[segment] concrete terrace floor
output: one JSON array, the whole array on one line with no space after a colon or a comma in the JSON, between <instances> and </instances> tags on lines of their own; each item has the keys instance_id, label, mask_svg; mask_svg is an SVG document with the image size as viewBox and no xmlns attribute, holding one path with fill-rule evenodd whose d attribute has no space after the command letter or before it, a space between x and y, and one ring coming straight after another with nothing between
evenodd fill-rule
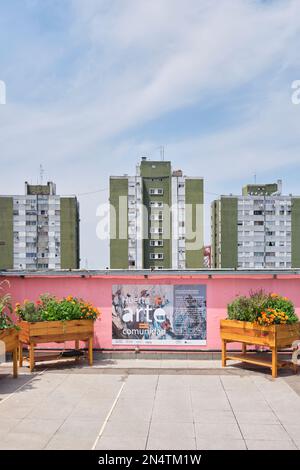
<instances>
[{"instance_id":1,"label":"concrete terrace floor","mask_svg":"<svg viewBox=\"0 0 300 470\"><path fill-rule=\"evenodd\" d=\"M25 366L21 371L18 379L14 380L8 375L10 363L0 367L0 449L91 449L101 450L128 449L155 450L253 449L300 449L300 375L293 375L288 371L282 371L280 378L273 380L265 369L250 369L236 365L221 370L219 360L193 360L107 359L96 361L93 367L87 367L83 362L75 367L73 362L39 366L34 374L30 374Z\"/></svg>"}]
</instances>

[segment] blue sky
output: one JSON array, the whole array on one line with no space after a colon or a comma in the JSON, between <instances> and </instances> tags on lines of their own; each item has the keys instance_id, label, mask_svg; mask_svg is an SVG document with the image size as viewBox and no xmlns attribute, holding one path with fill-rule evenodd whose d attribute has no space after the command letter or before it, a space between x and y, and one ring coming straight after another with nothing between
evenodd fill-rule
<instances>
[{"instance_id":1,"label":"blue sky","mask_svg":"<svg viewBox=\"0 0 300 470\"><path fill-rule=\"evenodd\" d=\"M209 243L209 206L214 194L239 193L243 184L253 181L255 172L258 181L267 182L282 178L284 191L300 195L300 105L291 104L291 83L300 78L300 4L298 0L37 0L0 0L0 79L7 83L7 105L0 105L0 194L22 193L24 180L37 182L40 163L45 168L45 179L55 180L60 194L79 194L108 188L109 174L133 173L140 154L159 159L159 146L165 145L165 157L188 175L199 175L205 178L206 225L205 236ZM108 266L108 244L96 239L96 207L107 199L107 190L93 194L79 196L81 207L81 254L84 267L97 268Z\"/></svg>"}]
</instances>

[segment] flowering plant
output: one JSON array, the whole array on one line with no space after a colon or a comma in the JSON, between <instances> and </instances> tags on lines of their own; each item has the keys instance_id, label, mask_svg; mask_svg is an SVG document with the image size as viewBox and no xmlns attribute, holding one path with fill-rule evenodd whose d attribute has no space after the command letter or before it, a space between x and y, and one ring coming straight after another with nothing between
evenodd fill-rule
<instances>
[{"instance_id":1,"label":"flowering plant","mask_svg":"<svg viewBox=\"0 0 300 470\"><path fill-rule=\"evenodd\" d=\"M249 297L243 296L237 297L232 303L228 305L228 318L231 319L256 323L263 326L277 324L290 324L298 322L299 320L295 312L293 303L286 297L281 296L276 293L266 293L261 290L257 292L250 292Z\"/></svg>"},{"instance_id":2,"label":"flowering plant","mask_svg":"<svg viewBox=\"0 0 300 470\"><path fill-rule=\"evenodd\" d=\"M22 320L30 322L49 321L61 321L72 320L87 319L96 320L100 313L99 309L95 308L92 304L84 301L83 299L70 296L60 299L57 298L48 294L39 296L41 297L35 302L25 300L22 305L18 302L15 307L15 314Z\"/></svg>"},{"instance_id":3,"label":"flowering plant","mask_svg":"<svg viewBox=\"0 0 300 470\"><path fill-rule=\"evenodd\" d=\"M9 314L12 313L12 309L11 298L10 294L1 294L4 290L4 286L10 284L6 281L0 282L0 330L3 330L11 328L16 328L16 326L11 318Z\"/></svg>"}]
</instances>

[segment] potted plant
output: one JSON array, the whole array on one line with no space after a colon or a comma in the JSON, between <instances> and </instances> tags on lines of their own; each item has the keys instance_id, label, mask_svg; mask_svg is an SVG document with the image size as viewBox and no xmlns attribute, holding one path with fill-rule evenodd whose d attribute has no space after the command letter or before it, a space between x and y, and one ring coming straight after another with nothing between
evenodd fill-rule
<instances>
[{"instance_id":1,"label":"potted plant","mask_svg":"<svg viewBox=\"0 0 300 470\"><path fill-rule=\"evenodd\" d=\"M19 319L20 333L20 365L22 365L23 356L22 353L23 344L29 345L29 355L30 371L33 371L35 365L34 348L36 344L55 342L75 341L75 348L79 350L79 341L84 341L88 343L88 350L89 364L92 365L93 361L93 342L94 322L100 314L100 311L92 305L82 299L70 296L60 299L48 294L40 296L37 302L26 300L21 304L16 304L15 312Z\"/></svg>"},{"instance_id":2,"label":"potted plant","mask_svg":"<svg viewBox=\"0 0 300 470\"><path fill-rule=\"evenodd\" d=\"M222 365L226 367L226 360L232 359L269 367L272 369L272 376L277 378L277 370L278 366L282 366L286 363L277 361L277 352L279 348L291 347L292 342L300 338L300 323L295 311L293 303L286 297L281 296L275 293L266 293L262 291L250 292L250 296L239 296L228 305L228 318L220 321L220 328L222 343ZM272 362L259 358L247 354L247 344L265 346L271 349L272 355ZM226 345L230 342L238 342L242 343L242 355L228 355L226 351Z\"/></svg>"},{"instance_id":3,"label":"potted plant","mask_svg":"<svg viewBox=\"0 0 300 470\"><path fill-rule=\"evenodd\" d=\"M17 360L17 355L19 342L18 335L19 335L18 328L13 321L10 316L12 312L11 298L10 294L4 293L5 286L9 286L8 281L4 281L0 283L0 351L2 348L4 353L8 352L12 353L13 359L13 376L15 379L18 375Z\"/></svg>"}]
</instances>

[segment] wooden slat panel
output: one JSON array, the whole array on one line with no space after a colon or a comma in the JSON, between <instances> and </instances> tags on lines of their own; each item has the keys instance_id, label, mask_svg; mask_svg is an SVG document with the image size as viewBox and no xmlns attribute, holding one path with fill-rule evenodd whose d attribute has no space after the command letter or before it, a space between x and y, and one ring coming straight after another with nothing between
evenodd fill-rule
<instances>
[{"instance_id":1,"label":"wooden slat panel","mask_svg":"<svg viewBox=\"0 0 300 470\"><path fill-rule=\"evenodd\" d=\"M238 354L236 355L226 355L226 359L240 361L252 364L269 367L272 367L272 360L265 359L261 359L245 354Z\"/></svg>"},{"instance_id":2,"label":"wooden slat panel","mask_svg":"<svg viewBox=\"0 0 300 470\"><path fill-rule=\"evenodd\" d=\"M279 325L261 326L247 322L243 322L232 320L221 320L220 325L221 338L228 341L245 342L272 347L276 346L280 348L291 346L292 342L297 339L300 339L300 323L289 325Z\"/></svg>"},{"instance_id":3,"label":"wooden slat panel","mask_svg":"<svg viewBox=\"0 0 300 470\"><path fill-rule=\"evenodd\" d=\"M275 338L265 337L253 337L253 339L247 335L243 335L231 333L227 334L226 332L222 332L220 337L228 342L239 342L256 345L254 344L256 344L270 347L274 345L275 341Z\"/></svg>"},{"instance_id":4,"label":"wooden slat panel","mask_svg":"<svg viewBox=\"0 0 300 470\"><path fill-rule=\"evenodd\" d=\"M6 352L11 352L16 348L18 347L19 336L18 335L18 331L14 329L10 329L0 333L0 340L4 342L5 346Z\"/></svg>"},{"instance_id":5,"label":"wooden slat panel","mask_svg":"<svg viewBox=\"0 0 300 470\"><path fill-rule=\"evenodd\" d=\"M35 343L42 343L57 342L61 343L65 341L79 340L86 341L93 336L94 330L94 324L93 320L73 320L63 322L59 321L51 322L37 322L33 323L25 322L21 322L20 342L21 341L26 344Z\"/></svg>"},{"instance_id":6,"label":"wooden slat panel","mask_svg":"<svg viewBox=\"0 0 300 470\"><path fill-rule=\"evenodd\" d=\"M264 331L268 332L271 331L275 331L275 325L265 326L260 326L250 322L244 322L242 321L225 319L220 321L221 328L227 327L231 327L235 328L235 327L239 328L243 328L249 330L255 330L259 329L260 331Z\"/></svg>"},{"instance_id":7,"label":"wooden slat panel","mask_svg":"<svg viewBox=\"0 0 300 470\"><path fill-rule=\"evenodd\" d=\"M89 337L90 337L94 336L92 334L80 333L71 333L73 334L57 335L42 335L30 336L29 341L30 342L38 344L45 343L54 342L58 342L62 343L66 341L79 340L83 341L87 341Z\"/></svg>"}]
</instances>

